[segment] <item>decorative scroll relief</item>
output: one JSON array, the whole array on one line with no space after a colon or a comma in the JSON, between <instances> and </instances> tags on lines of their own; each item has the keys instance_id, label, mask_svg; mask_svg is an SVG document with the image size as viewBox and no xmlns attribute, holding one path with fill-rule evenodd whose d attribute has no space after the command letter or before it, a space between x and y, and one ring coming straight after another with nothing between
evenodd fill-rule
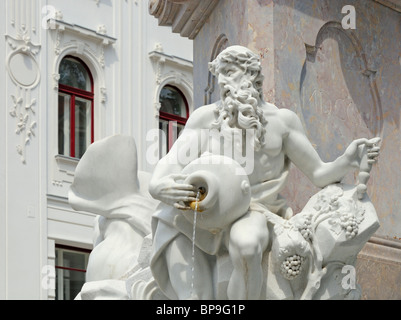
<instances>
[{"instance_id":1,"label":"decorative scroll relief","mask_svg":"<svg viewBox=\"0 0 401 320\"><path fill-rule=\"evenodd\" d=\"M31 39L25 26L22 26L15 37L6 34L6 40L10 47L11 51L7 58L6 64L9 75L11 79L16 86L16 93L11 96L12 106L9 111L10 116L15 117L16 125L15 133L21 137L21 142L16 147L18 153L21 157L22 163L26 164L26 147L31 140L36 135L34 130L38 123L34 120L35 112L36 99L31 97L31 90L37 86L40 80L40 70L37 62L36 57L40 50L41 46L31 42Z\"/></svg>"},{"instance_id":2,"label":"decorative scroll relief","mask_svg":"<svg viewBox=\"0 0 401 320\"><path fill-rule=\"evenodd\" d=\"M214 77L210 71L208 73L208 82L206 87L204 90L204 104L211 104L213 99L213 98L217 98L216 100L220 99L218 98L219 90L218 91L215 95L216 83L215 85L216 80L215 75ZM215 42L212 52L210 62L214 60L220 52L227 48L229 44L228 38L225 34L221 34L217 39Z\"/></svg>"},{"instance_id":3,"label":"decorative scroll relief","mask_svg":"<svg viewBox=\"0 0 401 320\"><path fill-rule=\"evenodd\" d=\"M383 122L382 108L376 84L375 76L376 72L369 68L363 49L355 35L350 31L344 31L338 22L329 22L322 27L317 36L315 45L306 45L306 60L302 71L300 83L301 108L298 112L301 117L313 143L319 146L318 151L323 157L327 159L343 152L347 140L361 136L382 136ZM329 146L324 141L333 141L333 145ZM320 122L319 119L326 119Z\"/></svg>"}]
</instances>

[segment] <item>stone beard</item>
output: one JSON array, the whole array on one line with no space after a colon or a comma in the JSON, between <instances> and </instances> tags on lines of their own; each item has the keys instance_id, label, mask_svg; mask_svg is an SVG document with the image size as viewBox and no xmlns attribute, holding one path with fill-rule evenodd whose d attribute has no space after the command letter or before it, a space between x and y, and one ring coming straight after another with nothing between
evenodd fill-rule
<instances>
[{"instance_id":1,"label":"stone beard","mask_svg":"<svg viewBox=\"0 0 401 320\"><path fill-rule=\"evenodd\" d=\"M262 110L259 106L263 101L262 85L263 79L259 60L257 56L251 53L242 54L227 52L210 64L210 70L219 80L221 101L216 108L217 119L212 125L213 128L222 131L232 131L238 129L249 130L254 131L254 149L258 152L265 142L265 127L267 123ZM238 86L235 86L235 81L230 76L227 71L231 64L234 64L245 71ZM226 74L226 77L219 78L220 73Z\"/></svg>"}]
</instances>

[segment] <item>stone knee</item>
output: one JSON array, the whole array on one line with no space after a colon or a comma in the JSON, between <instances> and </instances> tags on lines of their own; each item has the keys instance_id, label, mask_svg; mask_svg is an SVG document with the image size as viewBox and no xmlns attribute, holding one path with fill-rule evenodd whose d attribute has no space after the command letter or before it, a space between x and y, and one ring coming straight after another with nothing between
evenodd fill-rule
<instances>
[{"instance_id":1,"label":"stone knee","mask_svg":"<svg viewBox=\"0 0 401 320\"><path fill-rule=\"evenodd\" d=\"M244 260L248 262L259 260L262 255L263 251L263 247L259 238L251 237L247 239L239 238L230 238L229 252L233 255L234 259L239 259Z\"/></svg>"},{"instance_id":2,"label":"stone knee","mask_svg":"<svg viewBox=\"0 0 401 320\"><path fill-rule=\"evenodd\" d=\"M245 217L243 221L239 221L233 225L230 232L229 245L229 252L233 259L238 261L238 259L244 260L248 263L254 261L261 261L263 253L267 246L269 235L267 225L265 219L248 219Z\"/></svg>"}]
</instances>

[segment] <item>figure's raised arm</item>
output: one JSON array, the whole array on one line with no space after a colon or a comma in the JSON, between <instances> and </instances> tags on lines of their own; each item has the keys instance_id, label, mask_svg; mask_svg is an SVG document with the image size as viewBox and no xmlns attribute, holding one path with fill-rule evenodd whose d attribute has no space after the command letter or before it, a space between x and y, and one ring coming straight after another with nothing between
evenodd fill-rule
<instances>
[{"instance_id":1,"label":"figure's raised arm","mask_svg":"<svg viewBox=\"0 0 401 320\"><path fill-rule=\"evenodd\" d=\"M286 124L288 131L284 141L284 149L287 155L294 164L318 187L324 187L330 184L340 182L347 173L351 170L360 168L363 147L366 146L368 158L370 163L374 163L379 155L379 149L376 145L379 141L378 137L370 140L365 138L354 140L345 151L343 155L331 162L323 162L307 137L300 121L296 114L288 110L281 110L280 112L283 120Z\"/></svg>"},{"instance_id":2,"label":"figure's raised arm","mask_svg":"<svg viewBox=\"0 0 401 320\"><path fill-rule=\"evenodd\" d=\"M192 185L182 183L186 176L181 174L182 169L192 161L199 157L203 149L201 136L202 132L203 117L203 113L197 110L190 117L184 129L168 153L159 161L154 170L149 186L149 192L154 198L180 209L191 209L185 203L195 201L196 194Z\"/></svg>"}]
</instances>

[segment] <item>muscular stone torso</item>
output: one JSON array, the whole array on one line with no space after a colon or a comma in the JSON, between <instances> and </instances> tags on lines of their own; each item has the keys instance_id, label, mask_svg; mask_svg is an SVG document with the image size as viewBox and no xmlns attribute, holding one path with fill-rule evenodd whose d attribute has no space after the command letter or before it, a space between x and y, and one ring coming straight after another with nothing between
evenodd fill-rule
<instances>
[{"instance_id":1,"label":"muscular stone torso","mask_svg":"<svg viewBox=\"0 0 401 320\"><path fill-rule=\"evenodd\" d=\"M255 151L250 155L245 152L244 157L246 156L247 165L249 165L249 161L253 161L252 169L248 175L251 185L277 178L283 171L285 160L285 154L283 150L283 138L286 133L286 126L280 118L279 111L275 106L266 104L263 107L264 114L267 121L265 137L265 143L259 151ZM212 149L211 145L215 145L219 143L216 139L216 137L211 137L206 145L203 146L202 150L214 153L224 154L223 149L217 150L214 146ZM204 116L210 120L207 123L214 121L214 114L212 106L205 106L210 109ZM246 164L239 163L244 166Z\"/></svg>"},{"instance_id":2,"label":"muscular stone torso","mask_svg":"<svg viewBox=\"0 0 401 320\"><path fill-rule=\"evenodd\" d=\"M249 179L252 185L258 183L276 178L282 173L285 161L285 155L283 149L283 138L286 132L284 123L281 120L277 110L265 108L264 113L265 117L268 122L266 126L265 143L261 150L255 152L254 160L255 162L253 173L249 175Z\"/></svg>"}]
</instances>

